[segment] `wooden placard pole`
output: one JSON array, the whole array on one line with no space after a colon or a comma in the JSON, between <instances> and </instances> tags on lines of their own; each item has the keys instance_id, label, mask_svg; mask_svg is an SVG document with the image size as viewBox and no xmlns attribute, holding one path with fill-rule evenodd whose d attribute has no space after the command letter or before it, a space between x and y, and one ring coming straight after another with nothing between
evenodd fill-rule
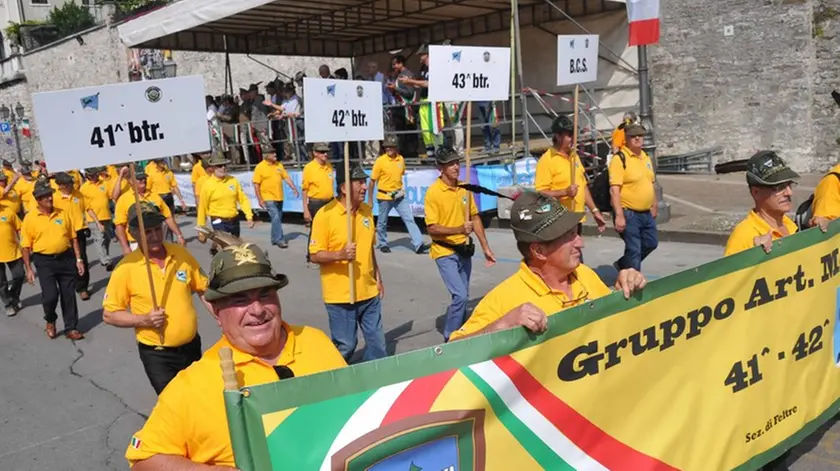
<instances>
[{"instance_id":1,"label":"wooden placard pole","mask_svg":"<svg viewBox=\"0 0 840 471\"><path fill-rule=\"evenodd\" d=\"M345 191L345 205L347 213L347 225L348 243L354 242L353 231L353 217L351 203L350 161L349 154L349 142L344 142L344 169ZM355 260L348 261L350 304L355 304L355 269L354 264Z\"/></svg>"},{"instance_id":2,"label":"wooden placard pole","mask_svg":"<svg viewBox=\"0 0 840 471\"><path fill-rule=\"evenodd\" d=\"M157 310L159 307L154 286L151 268L144 222L142 216L139 191L137 182L135 165L132 161L130 168L133 192L135 199L135 210L138 220L140 241L138 241L143 252L153 306L153 310ZM160 343L164 344L164 332L162 327L158 332ZM162 345L157 348L162 349Z\"/></svg>"},{"instance_id":3,"label":"wooden placard pole","mask_svg":"<svg viewBox=\"0 0 840 471\"><path fill-rule=\"evenodd\" d=\"M466 131L465 166L465 182L469 184L471 181L471 146L472 124L472 101L467 101L466 120ZM465 222L470 222L471 204L472 198L470 192L467 190L467 203L465 207Z\"/></svg>"},{"instance_id":4,"label":"wooden placard pole","mask_svg":"<svg viewBox=\"0 0 840 471\"><path fill-rule=\"evenodd\" d=\"M219 351L220 364L221 368L225 391L237 391L239 387L238 381L236 375L235 366L232 355L232 350L228 347L222 347Z\"/></svg>"},{"instance_id":5,"label":"wooden placard pole","mask_svg":"<svg viewBox=\"0 0 840 471\"><path fill-rule=\"evenodd\" d=\"M570 155L570 165L571 185L575 185L576 176L575 167L579 129L579 85L575 85L574 96L574 111L573 126L572 147Z\"/></svg>"}]
</instances>

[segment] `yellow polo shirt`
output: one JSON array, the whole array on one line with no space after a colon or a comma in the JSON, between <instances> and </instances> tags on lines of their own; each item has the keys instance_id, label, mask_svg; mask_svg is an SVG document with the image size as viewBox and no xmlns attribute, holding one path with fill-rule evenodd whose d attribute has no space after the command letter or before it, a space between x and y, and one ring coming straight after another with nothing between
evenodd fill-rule
<instances>
[{"instance_id":1,"label":"yellow polo shirt","mask_svg":"<svg viewBox=\"0 0 840 471\"><path fill-rule=\"evenodd\" d=\"M22 255L18 238L18 232L21 230L22 222L19 218L16 211L12 209L12 207L4 205L0 207L0 263L8 263L20 259Z\"/></svg>"},{"instance_id":2,"label":"yellow polo shirt","mask_svg":"<svg viewBox=\"0 0 840 471\"><path fill-rule=\"evenodd\" d=\"M157 195L172 193L172 189L178 185L173 172L168 167L159 165L153 162L146 167L147 181L147 188Z\"/></svg>"},{"instance_id":3,"label":"yellow polo shirt","mask_svg":"<svg viewBox=\"0 0 840 471\"><path fill-rule=\"evenodd\" d=\"M8 181L11 182L11 181L14 177L16 173L13 169L2 168L2 172L7 176Z\"/></svg>"},{"instance_id":4,"label":"yellow polo shirt","mask_svg":"<svg viewBox=\"0 0 840 471\"><path fill-rule=\"evenodd\" d=\"M383 154L375 160L370 179L377 182L377 192L375 196L378 200L390 201L392 198L389 193L399 190L403 188L403 177L405 173L405 165L403 155L398 155L393 158L386 154ZM379 190L386 192L382 194Z\"/></svg>"},{"instance_id":5,"label":"yellow polo shirt","mask_svg":"<svg viewBox=\"0 0 840 471\"><path fill-rule=\"evenodd\" d=\"M35 180L36 179L28 180L22 177L16 183L14 188L20 197L21 203L25 212L30 212L37 209L36 201L33 195Z\"/></svg>"},{"instance_id":6,"label":"yellow polo shirt","mask_svg":"<svg viewBox=\"0 0 840 471\"><path fill-rule=\"evenodd\" d=\"M205 179L201 177L206 177L207 173L205 169L201 160L198 160L192 169L191 176L191 181L195 188L195 196L199 198L201 191L201 186L204 180Z\"/></svg>"},{"instance_id":7,"label":"yellow polo shirt","mask_svg":"<svg viewBox=\"0 0 840 471\"><path fill-rule=\"evenodd\" d=\"M119 179L119 177L112 177L108 176L110 177L103 180L106 186L106 191L110 199L117 182ZM119 196L118 196L117 200L123 195L131 190L131 185L128 179L121 179L120 182Z\"/></svg>"},{"instance_id":8,"label":"yellow polo shirt","mask_svg":"<svg viewBox=\"0 0 840 471\"><path fill-rule=\"evenodd\" d=\"M281 162L271 163L263 159L255 168L253 176L253 183L259 186L260 195L264 201L284 201L284 179L289 178L288 174Z\"/></svg>"},{"instance_id":9,"label":"yellow polo shirt","mask_svg":"<svg viewBox=\"0 0 840 471\"><path fill-rule=\"evenodd\" d=\"M223 396L224 384L220 370L219 350L223 347L231 348L240 387L251 386L278 381L278 376L272 366L231 346L223 336L219 341L204 353L201 359L179 373L161 394L145 425L130 440L125 456L132 466L137 462L159 454L180 456L196 463L231 467L235 466ZM282 323L288 335L285 346L275 365L289 367L297 377L345 367L346 363L328 336L318 329L306 326L293 326Z\"/></svg>"},{"instance_id":10,"label":"yellow polo shirt","mask_svg":"<svg viewBox=\"0 0 840 471\"><path fill-rule=\"evenodd\" d=\"M136 199L133 192L127 192L120 197L115 206L113 223L119 225L127 226L128 220L128 212L131 206L135 204ZM141 201L148 201L155 205L161 212L166 219L172 217L171 211L159 195L147 191L145 195L141 196ZM130 231L126 230L126 237L129 242L136 242L130 233Z\"/></svg>"},{"instance_id":11,"label":"yellow polo shirt","mask_svg":"<svg viewBox=\"0 0 840 471\"><path fill-rule=\"evenodd\" d=\"M96 216L98 221L111 221L111 216L109 206L110 200L106 181L101 180L98 182L93 182L88 180L81 186L80 193L83 195L86 208L92 210ZM87 223L94 222L87 213L85 213Z\"/></svg>"},{"instance_id":12,"label":"yellow polo shirt","mask_svg":"<svg viewBox=\"0 0 840 471\"><path fill-rule=\"evenodd\" d=\"M463 188L449 187L439 178L428 189L425 198L424 206L426 226L434 224L449 228L462 227L465 223L465 209L470 197L470 216L476 216L478 212L474 197ZM429 255L434 259L452 255L454 250L432 243ZM453 245L459 245L467 242L467 234L457 234L443 237L438 239ZM433 237L433 242L437 238Z\"/></svg>"},{"instance_id":13,"label":"yellow polo shirt","mask_svg":"<svg viewBox=\"0 0 840 471\"><path fill-rule=\"evenodd\" d=\"M569 298L566 293L549 288L541 278L522 262L518 271L489 292L477 306L471 316L463 326L451 334L450 340L454 340L479 331L500 319L513 309L527 302L531 302L550 316L572 307L611 294L610 290L592 269L582 264L570 275L573 296Z\"/></svg>"},{"instance_id":14,"label":"yellow polo shirt","mask_svg":"<svg viewBox=\"0 0 840 471\"><path fill-rule=\"evenodd\" d=\"M238 216L240 209L244 212L247 220L251 221L253 217L250 202L242 190L238 180L230 175L221 180L214 175L203 182L202 189L199 200L197 219L198 224L206 224L207 217L233 218Z\"/></svg>"},{"instance_id":15,"label":"yellow polo shirt","mask_svg":"<svg viewBox=\"0 0 840 471\"><path fill-rule=\"evenodd\" d=\"M68 195L64 195L61 191L56 191L53 195L53 203L55 207L62 210L70 216L73 222L73 227L75 231L79 231L85 228L85 219L86 207L83 195L79 191L75 190Z\"/></svg>"},{"instance_id":16,"label":"yellow polo shirt","mask_svg":"<svg viewBox=\"0 0 840 471\"><path fill-rule=\"evenodd\" d=\"M73 178L74 182L73 186L75 190L79 190L83 182L83 179L80 172L77 170L72 170L68 172Z\"/></svg>"},{"instance_id":17,"label":"yellow polo shirt","mask_svg":"<svg viewBox=\"0 0 840 471\"><path fill-rule=\"evenodd\" d=\"M812 210L813 216L825 218L829 220L840 218L840 178L830 173L840 173L840 163L829 169L829 174L825 175L820 181L815 189Z\"/></svg>"},{"instance_id":18,"label":"yellow polo shirt","mask_svg":"<svg viewBox=\"0 0 840 471\"><path fill-rule=\"evenodd\" d=\"M115 165L108 165L107 167L106 165L106 170L110 178L115 179L117 179L119 175Z\"/></svg>"},{"instance_id":19,"label":"yellow polo shirt","mask_svg":"<svg viewBox=\"0 0 840 471\"><path fill-rule=\"evenodd\" d=\"M355 301L359 302L371 299L379 294L375 275L373 245L375 234L375 226L371 206L362 203L354 217L353 230L356 247L356 258L354 262ZM314 254L322 251L335 252L342 250L348 242L347 225L347 212L343 204L335 199L319 210L312 222L312 226L309 253ZM320 265L320 270L324 302L330 304L349 303L350 299L348 261L341 261Z\"/></svg>"},{"instance_id":20,"label":"yellow polo shirt","mask_svg":"<svg viewBox=\"0 0 840 471\"><path fill-rule=\"evenodd\" d=\"M61 254L71 248L73 239L76 239L76 232L73 227L71 219L66 213L56 207L51 214L47 215L37 209L28 213L24 218L21 229L21 247L30 249L34 253L49 255Z\"/></svg>"},{"instance_id":21,"label":"yellow polo shirt","mask_svg":"<svg viewBox=\"0 0 840 471\"><path fill-rule=\"evenodd\" d=\"M745 219L738 223L732 231L726 245L725 249L724 256L728 256L755 247L754 238L765 234L772 231L772 239L776 240L785 236L776 230L771 229L771 226L760 216L752 209L748 214ZM783 223L790 235L796 233L798 228L794 222L789 217L783 216Z\"/></svg>"},{"instance_id":22,"label":"yellow polo shirt","mask_svg":"<svg viewBox=\"0 0 840 471\"><path fill-rule=\"evenodd\" d=\"M4 206L7 206L12 209L14 213L19 213L22 207L22 203L17 184L12 187L0 201ZM10 180L6 182L8 186Z\"/></svg>"},{"instance_id":23,"label":"yellow polo shirt","mask_svg":"<svg viewBox=\"0 0 840 471\"><path fill-rule=\"evenodd\" d=\"M574 182L579 187L575 198L564 197L559 199L560 203L571 211L585 213L585 194L587 183L584 166L575 152L571 157L564 154L552 147L547 150L538 161L535 173L535 187L537 191L555 191L567 189L572 183L571 177L572 173L572 162L574 162Z\"/></svg>"},{"instance_id":24,"label":"yellow polo shirt","mask_svg":"<svg viewBox=\"0 0 840 471\"><path fill-rule=\"evenodd\" d=\"M610 186L620 186L620 198L622 208L638 211L649 211L653 205L655 176L652 163L647 154L643 151L638 155L634 154L630 149L625 146L620 150L625 156L626 169L622 164L620 157L614 155L609 166L609 180Z\"/></svg>"},{"instance_id":25,"label":"yellow polo shirt","mask_svg":"<svg viewBox=\"0 0 840 471\"><path fill-rule=\"evenodd\" d=\"M167 316L164 332L164 344L160 343L158 331L152 328L135 328L136 339L140 343L151 346L179 347L193 340L197 332L197 315L193 302L193 293L203 293L207 288L209 280L194 257L185 249L178 245L164 242L167 254L163 269L151 261L152 277L159 306L163 308ZM127 310L136 315L147 315L153 308L144 256L140 250L135 250L121 260L112 273L103 299L103 309L112 312Z\"/></svg>"},{"instance_id":26,"label":"yellow polo shirt","mask_svg":"<svg viewBox=\"0 0 840 471\"><path fill-rule=\"evenodd\" d=\"M302 190L309 198L316 199L329 199L335 196L333 169L332 165L328 161L322 166L318 161L313 159L304 167L302 175Z\"/></svg>"}]
</instances>

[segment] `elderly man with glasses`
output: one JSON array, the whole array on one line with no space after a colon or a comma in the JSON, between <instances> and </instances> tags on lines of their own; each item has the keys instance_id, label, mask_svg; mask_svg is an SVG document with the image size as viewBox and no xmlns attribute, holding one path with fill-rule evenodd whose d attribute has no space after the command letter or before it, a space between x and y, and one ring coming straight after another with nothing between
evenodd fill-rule
<instances>
[{"instance_id":1,"label":"elderly man with glasses","mask_svg":"<svg viewBox=\"0 0 840 471\"><path fill-rule=\"evenodd\" d=\"M478 305L469 320L458 330L452 333L450 340L499 331L521 326L533 332L540 333L546 330L549 316L564 310L606 295L612 292L592 269L581 263L581 250L584 245L583 240L576 227L583 217L583 212L569 212L557 199L533 192L526 192L517 198L511 209L511 222L518 248L523 257L519 271L490 291ZM632 268L620 270L615 288L624 292L625 299L644 287L647 281L640 272Z\"/></svg>"}]
</instances>

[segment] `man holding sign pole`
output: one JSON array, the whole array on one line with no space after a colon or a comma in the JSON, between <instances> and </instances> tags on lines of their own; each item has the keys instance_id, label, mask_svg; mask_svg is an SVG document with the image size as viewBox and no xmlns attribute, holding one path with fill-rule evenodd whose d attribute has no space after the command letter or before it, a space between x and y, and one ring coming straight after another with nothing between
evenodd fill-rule
<instances>
[{"instance_id":1,"label":"man holding sign pole","mask_svg":"<svg viewBox=\"0 0 840 471\"><path fill-rule=\"evenodd\" d=\"M354 165L349 170L349 181L345 181L345 172L337 172L336 179L338 196L317 212L313 220L309 250L311 261L320 265L323 295L329 317L330 332L333 341L345 360L349 362L357 346L357 333L360 327L365 341L364 361L373 360L387 356L384 333L381 320L381 300L384 290L374 251L375 231L372 207L364 202L367 186L367 175L362 168ZM351 217L350 234L347 225L347 217ZM349 195L350 205L348 209L345 202ZM351 282L355 292L351 294ZM352 270L353 278L349 278Z\"/></svg>"}]
</instances>

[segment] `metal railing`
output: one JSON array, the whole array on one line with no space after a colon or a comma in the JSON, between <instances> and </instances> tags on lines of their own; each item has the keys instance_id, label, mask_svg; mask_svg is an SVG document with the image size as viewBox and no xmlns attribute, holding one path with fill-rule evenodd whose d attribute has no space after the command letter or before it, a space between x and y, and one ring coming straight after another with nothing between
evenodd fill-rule
<instances>
[{"instance_id":1,"label":"metal railing","mask_svg":"<svg viewBox=\"0 0 840 471\"><path fill-rule=\"evenodd\" d=\"M723 147L719 147L709 148L689 153L674 155L662 156L658 156L657 160L658 172L664 174L689 174L712 173L715 157L723 155Z\"/></svg>"}]
</instances>

